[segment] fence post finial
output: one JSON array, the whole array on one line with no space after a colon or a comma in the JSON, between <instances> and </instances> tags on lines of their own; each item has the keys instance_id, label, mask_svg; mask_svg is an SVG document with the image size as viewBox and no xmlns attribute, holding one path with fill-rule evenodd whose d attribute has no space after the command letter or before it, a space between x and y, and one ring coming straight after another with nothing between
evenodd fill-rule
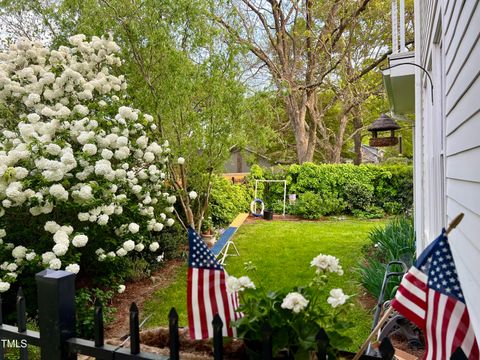
<instances>
[{"instance_id":1,"label":"fence post finial","mask_svg":"<svg viewBox=\"0 0 480 360\"><path fill-rule=\"evenodd\" d=\"M216 314L213 319L212 323L213 329L213 334L214 356L214 360L222 360L223 358L223 337L222 333L223 325L224 325L219 315L217 314Z\"/></svg>"},{"instance_id":2,"label":"fence post finial","mask_svg":"<svg viewBox=\"0 0 480 360\"><path fill-rule=\"evenodd\" d=\"M135 355L140 353L140 346L139 323L139 311L137 305L133 302L130 307L130 353Z\"/></svg>"},{"instance_id":3,"label":"fence post finial","mask_svg":"<svg viewBox=\"0 0 480 360\"><path fill-rule=\"evenodd\" d=\"M174 307L172 307L169 313L169 332L170 344L169 342L170 350L170 360L179 360L179 345L178 322L178 315Z\"/></svg>"}]
</instances>

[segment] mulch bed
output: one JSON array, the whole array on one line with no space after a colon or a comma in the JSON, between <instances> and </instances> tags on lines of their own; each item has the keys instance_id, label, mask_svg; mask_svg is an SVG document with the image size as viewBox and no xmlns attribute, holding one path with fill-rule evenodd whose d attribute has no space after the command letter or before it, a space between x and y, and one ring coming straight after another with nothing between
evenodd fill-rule
<instances>
[{"instance_id":1,"label":"mulch bed","mask_svg":"<svg viewBox=\"0 0 480 360\"><path fill-rule=\"evenodd\" d=\"M135 302L142 313L144 303L154 292L169 285L180 267L184 265L185 262L181 260L170 260L165 263L163 267L154 272L151 277L137 281L127 283L125 292L121 294L116 294L112 301L111 305L117 309L114 320L106 326L105 337L112 338L119 338L124 336L129 333L129 309L132 302Z\"/></svg>"}]
</instances>

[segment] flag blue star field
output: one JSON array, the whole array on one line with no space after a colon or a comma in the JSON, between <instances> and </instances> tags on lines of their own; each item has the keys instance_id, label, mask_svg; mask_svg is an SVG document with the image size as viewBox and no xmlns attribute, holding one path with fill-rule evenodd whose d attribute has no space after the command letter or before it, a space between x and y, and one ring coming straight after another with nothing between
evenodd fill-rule
<instances>
[{"instance_id":1,"label":"flag blue star field","mask_svg":"<svg viewBox=\"0 0 480 360\"><path fill-rule=\"evenodd\" d=\"M218 262L213 254L193 228L189 227L188 231L189 245L189 263L187 283L187 304L188 310L189 332L191 339L204 339L213 337L213 331L212 320L217 313L223 321L223 336L235 336L236 333L230 325L231 321L237 320L241 315L235 311L238 307L238 298L237 294L228 294L226 288L226 278L228 277L222 265Z\"/></svg>"},{"instance_id":2,"label":"flag blue star field","mask_svg":"<svg viewBox=\"0 0 480 360\"><path fill-rule=\"evenodd\" d=\"M400 286L392 303L394 309L413 322L424 331L426 342L425 359L448 359L460 347L468 359L479 359L479 349L471 323L451 251L445 231L444 229L442 234L427 247L407 273L402 280Z\"/></svg>"}]
</instances>

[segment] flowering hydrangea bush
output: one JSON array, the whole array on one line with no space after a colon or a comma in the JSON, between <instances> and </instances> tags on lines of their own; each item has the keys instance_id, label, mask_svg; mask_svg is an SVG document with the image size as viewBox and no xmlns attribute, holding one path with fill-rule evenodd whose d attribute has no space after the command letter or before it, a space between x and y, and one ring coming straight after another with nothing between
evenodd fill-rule
<instances>
[{"instance_id":1,"label":"flowering hydrangea bush","mask_svg":"<svg viewBox=\"0 0 480 360\"><path fill-rule=\"evenodd\" d=\"M152 258L159 256L158 236L165 226L173 226L172 212L176 197L168 193L165 187L166 169L170 150L168 142L158 143L152 134L156 127L151 116L126 105L126 80L115 70L121 63L118 45L110 39L93 37L89 42L84 35L75 35L69 39L70 45L49 50L40 43L24 39L0 55L0 159L0 292L6 291L25 268L40 268L63 269L77 274L85 266L97 268L96 262L113 264L123 257L144 252L153 253Z\"/></svg>"},{"instance_id":2,"label":"flowering hydrangea bush","mask_svg":"<svg viewBox=\"0 0 480 360\"><path fill-rule=\"evenodd\" d=\"M311 261L311 266L316 269L314 278L308 286L300 287L291 290L269 291L255 285L249 277L243 276L238 279L230 275L226 283L227 291L231 293L238 292L240 300L240 306L238 310L245 316L233 323L238 329L238 335L246 341L248 351L251 358L261 358L261 343L265 327L270 326L272 333L273 349L274 355L282 350L288 351L288 358L303 359L310 359L310 352L317 351L317 335L322 328L329 337L329 350L331 358L335 358L335 349L341 349L350 344L351 340L342 333L351 325L345 321L348 306L343 306L350 297L344 294L342 289L332 289L327 299L324 289L328 281L328 273L344 274L338 258L328 255L320 254ZM247 270L255 270L254 266L250 263L245 265Z\"/></svg>"}]
</instances>

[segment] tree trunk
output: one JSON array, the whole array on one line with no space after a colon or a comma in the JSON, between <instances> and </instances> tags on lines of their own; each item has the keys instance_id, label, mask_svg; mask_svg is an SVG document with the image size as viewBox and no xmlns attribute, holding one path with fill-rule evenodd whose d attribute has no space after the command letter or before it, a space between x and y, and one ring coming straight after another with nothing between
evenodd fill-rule
<instances>
[{"instance_id":1,"label":"tree trunk","mask_svg":"<svg viewBox=\"0 0 480 360\"><path fill-rule=\"evenodd\" d=\"M311 134L312 129L308 127L306 120L307 110L306 99L306 95L295 96L292 94L285 97L284 99L287 110L288 117L295 137L296 143L297 160L299 164L312 161L315 145L312 143ZM300 100L296 99L300 98Z\"/></svg>"},{"instance_id":2,"label":"tree trunk","mask_svg":"<svg viewBox=\"0 0 480 360\"><path fill-rule=\"evenodd\" d=\"M355 133L353 137L354 143L354 149L355 153L354 164L359 166L362 162L362 153L361 149L362 141L362 137L360 129L363 127L363 123L361 119L361 117L360 110L358 106L356 106L352 109L353 117L353 121L354 129Z\"/></svg>"},{"instance_id":3,"label":"tree trunk","mask_svg":"<svg viewBox=\"0 0 480 360\"><path fill-rule=\"evenodd\" d=\"M333 145L333 149L332 154L331 163L340 163L341 161L341 153L343 148L344 142L344 138L347 125L348 121L348 115L344 113L340 120L339 129L336 138L335 144Z\"/></svg>"}]
</instances>

